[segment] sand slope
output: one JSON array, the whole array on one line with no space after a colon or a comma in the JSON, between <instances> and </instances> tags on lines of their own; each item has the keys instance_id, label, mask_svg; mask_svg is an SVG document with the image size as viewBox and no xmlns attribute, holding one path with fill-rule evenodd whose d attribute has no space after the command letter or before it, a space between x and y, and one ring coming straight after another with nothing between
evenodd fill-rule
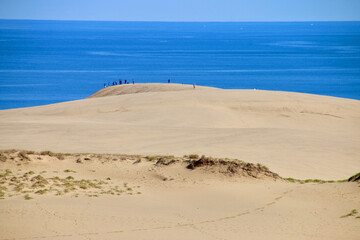
<instances>
[{"instance_id":1,"label":"sand slope","mask_svg":"<svg viewBox=\"0 0 360 240\"><path fill-rule=\"evenodd\" d=\"M299 239L303 240L342 239L358 239L360 213L352 213L353 209L360 211L359 199L360 191L359 183L353 182L320 183L312 182L303 184L286 181L263 166L234 161L235 165L225 157L241 159L246 162L261 163L282 176L295 178L346 179L360 170L360 101L296 93L249 90L227 90L168 84L137 84L106 88L87 99L38 107L0 111L0 149L51 150L55 152L85 152L89 154L68 154L38 153L23 151L0 151L0 240L11 239L110 239L195 239ZM179 157L191 152L223 158L215 166L211 161L206 165L198 165L187 157ZM136 155L95 154L90 153L155 154L170 154L178 157L148 157Z\"/></svg>"},{"instance_id":2,"label":"sand slope","mask_svg":"<svg viewBox=\"0 0 360 240\"><path fill-rule=\"evenodd\" d=\"M196 240L221 239L299 239L306 240L341 239L354 240L359 238L359 212L353 216L342 217L354 209L360 210L359 200L360 188L358 183L309 183L305 184L291 183L275 178L263 177L259 179L235 174L223 174L213 167L199 168L192 170L184 168L188 163L177 162L169 165L156 164L157 160L149 161L137 156L99 155L66 155L60 160L46 155L28 154L28 160L19 159L17 152L9 155L6 162L1 162L3 168L11 169L12 171L6 182L15 182L13 176L22 176L32 171L27 182L34 183L31 179L39 174L47 179L57 177L64 179L71 175L73 179L93 179L106 182L101 189L84 189L78 188L57 195L52 190L42 195L33 192L43 188L49 189L49 185L37 186L29 195L34 199L24 200L25 193L15 191L8 185L8 192L21 195L7 196L0 201L0 239L61 239L65 240L94 239L192 239ZM101 193L111 186L118 186L122 191L125 185L133 188L117 194Z\"/></svg>"},{"instance_id":3,"label":"sand slope","mask_svg":"<svg viewBox=\"0 0 360 240\"><path fill-rule=\"evenodd\" d=\"M191 153L205 154L212 156L237 158L248 162L261 163L284 177L335 179L344 179L357 172L360 168L360 101L330 97L296 93L252 90L226 90L211 88L203 88L170 84L134 84L136 85L116 86L105 89L87 99L38 107L0 111L0 150L13 148L35 150L50 150L58 152L85 152L143 154L172 154L178 156Z\"/></svg>"},{"instance_id":4,"label":"sand slope","mask_svg":"<svg viewBox=\"0 0 360 240\"><path fill-rule=\"evenodd\" d=\"M160 92L177 91L190 90L194 88L193 85L175 84L158 84L154 83L152 84L138 84L132 85L134 84L112 86L102 89L89 97L90 98L95 98L99 97L112 96L128 94L140 93L149 92ZM198 90L205 89L211 89L210 87L198 86L194 87Z\"/></svg>"}]
</instances>

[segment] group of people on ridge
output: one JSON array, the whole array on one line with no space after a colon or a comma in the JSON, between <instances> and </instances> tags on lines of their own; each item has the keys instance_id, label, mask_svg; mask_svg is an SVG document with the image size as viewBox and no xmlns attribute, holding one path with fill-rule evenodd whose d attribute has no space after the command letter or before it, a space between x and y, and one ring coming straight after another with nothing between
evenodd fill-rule
<instances>
[{"instance_id":1,"label":"group of people on ridge","mask_svg":"<svg viewBox=\"0 0 360 240\"><path fill-rule=\"evenodd\" d=\"M104 88L112 86L117 85L122 85L123 83L122 79L119 79L119 82L116 80L112 82L112 85L111 85L109 81L108 84L104 83ZM124 82L124 84L129 84L130 82L125 79ZM135 82L133 78L132 80L132 84L135 84ZM170 79L168 79L168 83L170 83Z\"/></svg>"},{"instance_id":2,"label":"group of people on ridge","mask_svg":"<svg viewBox=\"0 0 360 240\"><path fill-rule=\"evenodd\" d=\"M122 85L123 83L122 79L119 79L119 82L116 80L112 82L112 84L110 84L110 82L107 83L109 84L104 83L104 88L116 85ZM124 84L129 84L130 82L125 79L124 82ZM135 84L135 82L133 78L132 80L132 84Z\"/></svg>"}]
</instances>

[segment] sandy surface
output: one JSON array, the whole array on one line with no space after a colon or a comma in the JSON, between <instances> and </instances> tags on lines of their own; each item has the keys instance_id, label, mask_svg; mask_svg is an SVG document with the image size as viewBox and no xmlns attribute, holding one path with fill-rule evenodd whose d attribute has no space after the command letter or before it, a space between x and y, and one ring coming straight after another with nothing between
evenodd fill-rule
<instances>
[{"instance_id":1,"label":"sandy surface","mask_svg":"<svg viewBox=\"0 0 360 240\"><path fill-rule=\"evenodd\" d=\"M358 183L341 182L327 183L291 183L280 179L263 176L254 177L244 176L241 171L235 174L224 173L215 167L207 167L190 170L186 168L187 163L181 161L168 165L156 164L157 160L150 161L142 157L130 157L113 155L70 155L60 159L44 155L28 154L29 160L19 159L17 152L9 155L16 158L2 162L2 167L11 171L7 178L5 199L0 200L0 239L197 239L318 239L358 239L360 232L360 213L343 217L354 209L360 210L359 198L360 188ZM26 187L20 191L13 190L18 184L13 178L22 179L30 185L37 182L31 179L40 175L49 180L52 178L65 179L72 175L74 181L82 179L107 183L98 188L76 189L66 192L62 186L67 184L45 184L44 186ZM45 194L35 193L40 189L49 189ZM33 199L27 200L23 199L27 193ZM21 178L28 173L28 182ZM108 189L113 189L114 194L109 194ZM62 189L60 195L56 189Z\"/></svg>"},{"instance_id":2,"label":"sandy surface","mask_svg":"<svg viewBox=\"0 0 360 240\"><path fill-rule=\"evenodd\" d=\"M87 99L38 107L0 111L0 149L50 150L59 154L49 152L37 153L26 151L0 151L0 240L13 239L166 239L310 239L356 240L360 235L360 186L358 182L292 182L283 178L338 180L348 178L360 170L360 101L297 93L250 90L227 90L171 84L136 84L106 88ZM222 158L215 161L207 158L199 165L199 157L182 157L193 153ZM168 157L156 157L150 155L175 155Z\"/></svg>"},{"instance_id":3,"label":"sandy surface","mask_svg":"<svg viewBox=\"0 0 360 240\"><path fill-rule=\"evenodd\" d=\"M240 159L249 162L264 164L284 177L302 178L343 179L357 172L360 168L360 101L330 97L295 93L252 90L226 90L211 88L205 88L173 84L137 84L110 87L99 92L98 95L105 96L38 107L0 111L0 149L9 149L13 148L42 151L47 150L62 152L122 153L127 154L169 154L180 156L191 153L204 154L217 157L227 157Z\"/></svg>"},{"instance_id":4,"label":"sandy surface","mask_svg":"<svg viewBox=\"0 0 360 240\"><path fill-rule=\"evenodd\" d=\"M139 93L154 92L160 92L179 91L190 90L194 89L194 85L174 84L156 84L152 83L154 84L139 84L131 85L133 84L118 86L113 86L102 89L89 97L89 98L93 98L109 96L115 96L119 95ZM200 90L213 89L215 88L200 86L195 86L196 90Z\"/></svg>"}]
</instances>

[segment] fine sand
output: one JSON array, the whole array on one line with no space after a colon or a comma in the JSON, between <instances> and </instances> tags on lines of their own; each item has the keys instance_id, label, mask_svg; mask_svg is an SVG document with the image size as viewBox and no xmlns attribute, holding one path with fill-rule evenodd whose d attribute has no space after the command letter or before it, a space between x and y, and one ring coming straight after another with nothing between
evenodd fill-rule
<instances>
[{"instance_id":1,"label":"fine sand","mask_svg":"<svg viewBox=\"0 0 360 240\"><path fill-rule=\"evenodd\" d=\"M196 240L221 239L358 239L360 222L359 205L360 188L358 183L346 182L319 183L315 181L301 184L285 181L262 166L248 164L227 159L224 163L232 162L232 165L222 165L218 162L204 161L202 165L195 165L199 158L151 157L98 154L75 154L71 155L12 151L6 151L1 154L2 165L6 170L0 172L1 185L4 199L0 200L0 239L135 239L192 239ZM188 169L192 161L196 167Z\"/></svg>"},{"instance_id":2,"label":"fine sand","mask_svg":"<svg viewBox=\"0 0 360 240\"><path fill-rule=\"evenodd\" d=\"M49 150L57 152L80 153L78 152L135 154L150 155L168 154L179 156L191 153L204 154L208 156L236 158L248 162L264 164L283 177L334 179L344 179L357 172L360 168L360 101L323 96L295 93L252 90L225 90L213 88L199 87L194 88L190 85L164 84L133 84L110 87L102 90L91 98L38 107L0 111L0 149L23 149L40 151Z\"/></svg>"},{"instance_id":3,"label":"fine sand","mask_svg":"<svg viewBox=\"0 0 360 240\"><path fill-rule=\"evenodd\" d=\"M87 99L38 107L0 111L0 224L0 239L215 239L357 239L360 235L360 182L336 181L346 179L358 172L360 168L360 101L296 93L253 90L224 90L214 88L172 84L132 84L105 88ZM5 149L27 149L25 151Z\"/></svg>"}]
</instances>

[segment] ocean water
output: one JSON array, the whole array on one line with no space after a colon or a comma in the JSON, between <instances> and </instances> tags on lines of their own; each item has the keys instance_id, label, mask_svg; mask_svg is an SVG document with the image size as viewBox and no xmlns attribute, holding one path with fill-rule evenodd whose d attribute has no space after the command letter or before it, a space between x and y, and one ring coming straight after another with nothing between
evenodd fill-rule
<instances>
[{"instance_id":1,"label":"ocean water","mask_svg":"<svg viewBox=\"0 0 360 240\"><path fill-rule=\"evenodd\" d=\"M257 89L291 91L360 99L360 22L305 22L283 23L176 23L154 22L107 22L0 20L0 109L27 107L85 98L103 88L103 84L120 79L134 80L138 83L154 82L165 83L169 77L172 82L210 86L228 89Z\"/></svg>"}]
</instances>

